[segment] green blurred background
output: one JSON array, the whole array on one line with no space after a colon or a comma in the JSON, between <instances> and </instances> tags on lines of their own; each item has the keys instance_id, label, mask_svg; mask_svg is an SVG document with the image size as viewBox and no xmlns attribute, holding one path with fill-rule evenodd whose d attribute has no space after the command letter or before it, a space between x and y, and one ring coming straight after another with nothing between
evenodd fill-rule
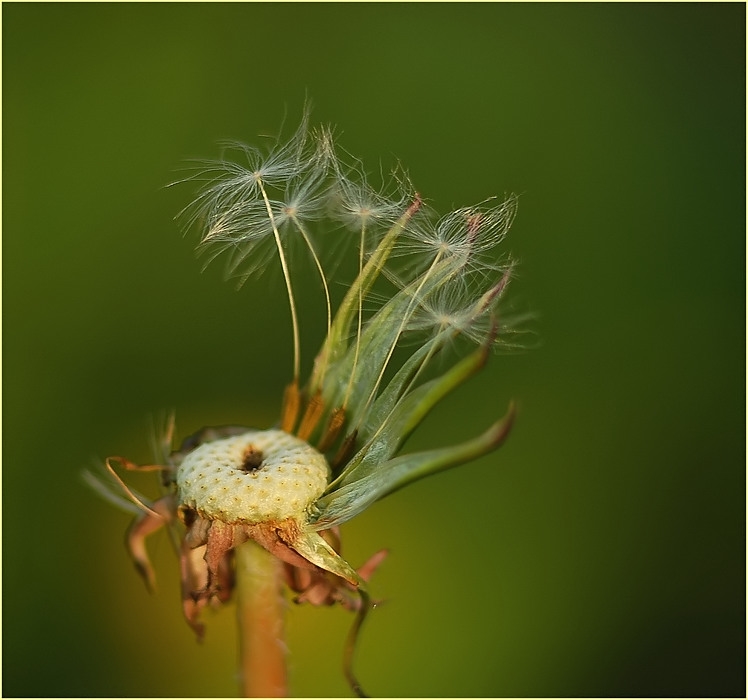
<instances>
[{"instance_id":1,"label":"green blurred background","mask_svg":"<svg viewBox=\"0 0 748 700\"><path fill-rule=\"evenodd\" d=\"M745 6L711 4L4 4L3 11L4 182L3 691L4 696L219 696L236 694L233 610L211 614L205 643L199 647L181 618L176 561L165 536L151 542L161 589L149 597L124 553L122 536L130 518L97 499L79 481L79 470L109 453L147 461L149 415L174 408L181 437L207 424L270 425L276 418L291 358L288 316L281 288L251 283L238 293L222 281L220 265L203 273L172 218L191 196L189 187L164 189L185 157L217 156L216 140L277 132L285 110L293 126L307 94L314 103L313 121L337 124L343 145L376 171L401 159L419 190L442 212L509 191L521 193L519 216L506 245L522 263L513 298L538 313L539 349L494 359L482 376L450 398L413 439L413 448L459 441L483 430L515 397L520 416L507 446L494 455L400 491L344 527L345 555L356 564L384 545L392 552L374 579L374 593L385 600L363 630L358 672L369 693L386 696L745 696ZM293 608L288 620L293 693L308 696L349 695L341 670L341 651L350 617L342 610ZM314 316L301 331L317 341L324 321Z\"/></svg>"}]
</instances>

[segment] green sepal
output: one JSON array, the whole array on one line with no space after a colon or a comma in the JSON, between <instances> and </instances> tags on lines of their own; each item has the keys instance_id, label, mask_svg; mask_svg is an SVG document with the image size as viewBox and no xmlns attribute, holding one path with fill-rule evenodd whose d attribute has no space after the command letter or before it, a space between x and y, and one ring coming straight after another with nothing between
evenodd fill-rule
<instances>
[{"instance_id":1,"label":"green sepal","mask_svg":"<svg viewBox=\"0 0 748 700\"><path fill-rule=\"evenodd\" d=\"M365 298L375 280L382 270L399 236L420 205L418 198L398 220L379 243L367 262L347 292L336 313L326 339L320 351L315 359L314 368L310 384L311 394L319 389L324 377L318 376L321 370L327 371L337 363L346 351L350 325L359 307L359 300Z\"/></svg>"},{"instance_id":2,"label":"green sepal","mask_svg":"<svg viewBox=\"0 0 748 700\"><path fill-rule=\"evenodd\" d=\"M328 492L364 477L378 469L380 465L390 459L433 407L447 394L465 381L484 366L489 352L489 345L486 344L459 362L444 374L418 387L400 399L370 440L366 442L341 473L328 487Z\"/></svg>"},{"instance_id":3,"label":"green sepal","mask_svg":"<svg viewBox=\"0 0 748 700\"><path fill-rule=\"evenodd\" d=\"M411 388L409 384L424 367L428 362L443 346L453 334L451 331L444 331L430 339L416 350L402 365L373 403L359 429L359 439L362 444L367 442L385 422L398 402Z\"/></svg>"},{"instance_id":4,"label":"green sepal","mask_svg":"<svg viewBox=\"0 0 748 700\"><path fill-rule=\"evenodd\" d=\"M345 355L340 357L339 362L330 365L328 373L323 382L323 395L327 406L340 406L350 386L347 408L350 426L360 427L373 400L373 394L378 390L377 383L401 334L406 330L408 320L418 306L419 299L426 298L450 280L460 268L453 260L445 260L432 268L399 292L382 307L367 323L360 337L358 347L352 342Z\"/></svg>"},{"instance_id":5,"label":"green sepal","mask_svg":"<svg viewBox=\"0 0 748 700\"><path fill-rule=\"evenodd\" d=\"M478 458L498 448L508 436L516 413L512 402L505 416L480 436L459 445L401 456L379 465L377 469L365 476L337 489L317 502L318 513L312 525L316 530L328 529L349 520L375 502L414 481Z\"/></svg>"},{"instance_id":6,"label":"green sepal","mask_svg":"<svg viewBox=\"0 0 748 700\"><path fill-rule=\"evenodd\" d=\"M343 665L344 673L352 689L358 697L368 697L362 688L353 671L353 659L356 645L362 624L373 606L364 579L318 534L316 530L307 529L302 530L291 546L306 559L317 566L338 576L355 586L360 597L360 605L356 613L353 624L347 638L344 651Z\"/></svg>"},{"instance_id":7,"label":"green sepal","mask_svg":"<svg viewBox=\"0 0 748 700\"><path fill-rule=\"evenodd\" d=\"M317 532L318 527L313 530L303 530L291 545L295 550L311 563L344 579L358 588L366 588L365 582L361 577Z\"/></svg>"}]
</instances>

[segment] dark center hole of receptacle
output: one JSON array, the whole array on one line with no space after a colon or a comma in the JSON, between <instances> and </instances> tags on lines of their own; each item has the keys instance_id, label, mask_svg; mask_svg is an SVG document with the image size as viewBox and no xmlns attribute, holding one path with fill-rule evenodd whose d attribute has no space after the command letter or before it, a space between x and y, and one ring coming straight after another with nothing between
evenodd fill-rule
<instances>
[{"instance_id":1,"label":"dark center hole of receptacle","mask_svg":"<svg viewBox=\"0 0 748 700\"><path fill-rule=\"evenodd\" d=\"M249 445L246 449L243 455L242 466L242 470L246 472L254 472L262 466L263 457L263 453L253 445Z\"/></svg>"}]
</instances>

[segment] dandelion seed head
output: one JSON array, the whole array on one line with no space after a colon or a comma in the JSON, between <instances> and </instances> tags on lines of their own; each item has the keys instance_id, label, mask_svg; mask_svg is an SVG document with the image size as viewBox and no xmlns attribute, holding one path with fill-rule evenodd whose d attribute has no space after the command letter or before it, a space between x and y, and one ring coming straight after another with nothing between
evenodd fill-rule
<instances>
[{"instance_id":1,"label":"dandelion seed head","mask_svg":"<svg viewBox=\"0 0 748 700\"><path fill-rule=\"evenodd\" d=\"M331 127L310 127L306 109L300 125L288 139L272 138L261 147L226 141L218 160L195 161L190 175L181 181L199 185L197 195L178 216L186 229L199 230L198 250L206 266L219 257L225 260L227 276L238 279L238 284L271 270L282 273L293 335L293 373L284 392L279 427L263 430L232 427L202 430L170 454L172 423L157 444L161 467L139 467L119 457L107 460L108 477L85 479L111 502L140 513L127 538L130 554L149 584L153 578L144 545L144 538L164 524L183 526L173 537L181 560L183 609L188 623L200 634L199 612L209 603L227 601L233 587L234 549L251 538L283 562L286 581L302 600L328 605L337 602L360 612L356 631L370 602L364 585L382 555L376 555L357 572L339 555L340 540L333 528L411 481L479 457L499 447L511 427L513 410L483 433L463 444L401 455L403 442L440 399L484 366L489 349L506 337L514 339L516 317L506 313L503 299L514 265L499 249L516 211L516 196L461 208L440 218L428 209L401 167L373 186L362 164L339 147ZM318 276L316 288L326 314L326 334L305 383L301 374L302 326L299 321L304 266ZM160 470L163 498L149 503L125 485L110 464L126 469ZM355 241L356 255L348 267L351 277L332 278L328 260L330 250L347 241ZM459 339L479 345L442 371L434 372L433 360ZM345 289L341 295L329 293L333 284Z\"/></svg>"},{"instance_id":2,"label":"dandelion seed head","mask_svg":"<svg viewBox=\"0 0 748 700\"><path fill-rule=\"evenodd\" d=\"M458 284L444 285L428 296L418 299L418 303L408 321L407 329L410 333L423 334L434 337L443 334L464 337L477 344L482 344L491 333L492 323L492 312L499 300L492 300L492 304L482 303L484 295L482 291L477 291L467 284Z\"/></svg>"},{"instance_id":3,"label":"dandelion seed head","mask_svg":"<svg viewBox=\"0 0 748 700\"><path fill-rule=\"evenodd\" d=\"M370 230L374 227L382 229L391 226L403 213L413 198L413 189L404 173L393 171L389 179L378 189L371 185L361 163L355 160L346 165L337 160L334 172L335 179L332 190L330 215L352 231Z\"/></svg>"},{"instance_id":4,"label":"dandelion seed head","mask_svg":"<svg viewBox=\"0 0 748 700\"><path fill-rule=\"evenodd\" d=\"M431 264L435 259L452 259L456 265L475 270L495 267L497 249L511 226L516 210L516 198L513 194L496 206L488 207L483 204L461 208L451 212L435 221L425 216L416 220L406 229L395 254L411 260L411 265L424 266Z\"/></svg>"}]
</instances>

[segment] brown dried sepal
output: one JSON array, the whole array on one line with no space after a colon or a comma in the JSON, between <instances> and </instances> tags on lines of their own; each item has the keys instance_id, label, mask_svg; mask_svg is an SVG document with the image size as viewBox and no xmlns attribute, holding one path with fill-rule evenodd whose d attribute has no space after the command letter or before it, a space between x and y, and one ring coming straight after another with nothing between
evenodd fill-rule
<instances>
[{"instance_id":1,"label":"brown dried sepal","mask_svg":"<svg viewBox=\"0 0 748 700\"><path fill-rule=\"evenodd\" d=\"M348 610L358 611L361 606L361 598L355 586L334 574L316 567L310 568L299 568L285 564L284 569L286 581L289 588L298 594L294 599L297 604L308 603L317 606L328 606L339 603ZM386 556L388 550L380 550L371 557L357 572L364 581L368 582L376 569ZM339 554L340 551L340 538L338 527L319 533Z\"/></svg>"},{"instance_id":2,"label":"brown dried sepal","mask_svg":"<svg viewBox=\"0 0 748 700\"><path fill-rule=\"evenodd\" d=\"M144 578L148 590L152 592L155 590L155 575L145 545L145 539L171 521L174 510L174 498L171 494L156 501L134 521L128 530L126 538L127 548L139 574Z\"/></svg>"},{"instance_id":3,"label":"brown dried sepal","mask_svg":"<svg viewBox=\"0 0 748 700\"><path fill-rule=\"evenodd\" d=\"M290 545L298 535L298 524L292 520L259 524L227 523L217 520L208 520L192 509L180 507L180 517L187 527L181 551L181 572L183 609L186 620L201 639L203 634L203 626L198 619L205 605L225 603L230 599L234 585L233 562L233 549L251 538L289 566L296 568L317 568L292 549Z\"/></svg>"},{"instance_id":4,"label":"brown dried sepal","mask_svg":"<svg viewBox=\"0 0 748 700\"><path fill-rule=\"evenodd\" d=\"M233 527L220 521L209 521L197 516L193 510L183 514L183 520L193 520L182 542L180 562L183 608L185 618L201 640L205 629L199 620L201 610L207 605L225 603L230 599L234 584L233 564L231 560L233 548L247 539L241 531L235 531Z\"/></svg>"},{"instance_id":5,"label":"brown dried sepal","mask_svg":"<svg viewBox=\"0 0 748 700\"><path fill-rule=\"evenodd\" d=\"M250 539L256 542L283 562L286 580L289 586L297 595L295 599L297 603L307 602L316 605L330 605L340 603L349 610L358 610L361 604L356 587L341 578L314 565L292 548L300 533L298 522L292 519L257 524L233 523L205 519L193 510L180 508L180 517L188 526L181 552L182 592L184 616L200 639L203 634L203 626L199 620L202 609L209 604L220 604L229 600L234 586L233 563L233 549ZM367 580L387 554L384 549L371 557L358 572L362 579ZM321 533L337 552L341 546L337 530Z\"/></svg>"},{"instance_id":6,"label":"brown dried sepal","mask_svg":"<svg viewBox=\"0 0 748 700\"><path fill-rule=\"evenodd\" d=\"M205 632L199 616L206 605L220 605L230 599L235 583L233 550L251 538L284 563L285 580L296 595L295 603L307 602L314 605L330 605L339 603L349 610L361 610L361 597L356 585L313 564L294 549L302 538L301 524L294 519L253 524L208 519L195 509L177 502L177 494L169 494L152 503L142 503L127 490L133 500L141 506L143 513L132 524L127 535L127 548L136 567L151 592L155 589L155 575L147 553L146 538L165 525L178 520L185 526L179 549L183 610L186 620L200 640ZM141 467L121 457L112 457L106 462L110 472L117 476L112 464L128 470L168 470L172 467L147 466ZM366 582L387 554L382 550L370 558L357 573ZM336 552L340 551L340 531L336 528L319 533ZM263 456L255 452L244 456L250 468Z\"/></svg>"}]
</instances>

